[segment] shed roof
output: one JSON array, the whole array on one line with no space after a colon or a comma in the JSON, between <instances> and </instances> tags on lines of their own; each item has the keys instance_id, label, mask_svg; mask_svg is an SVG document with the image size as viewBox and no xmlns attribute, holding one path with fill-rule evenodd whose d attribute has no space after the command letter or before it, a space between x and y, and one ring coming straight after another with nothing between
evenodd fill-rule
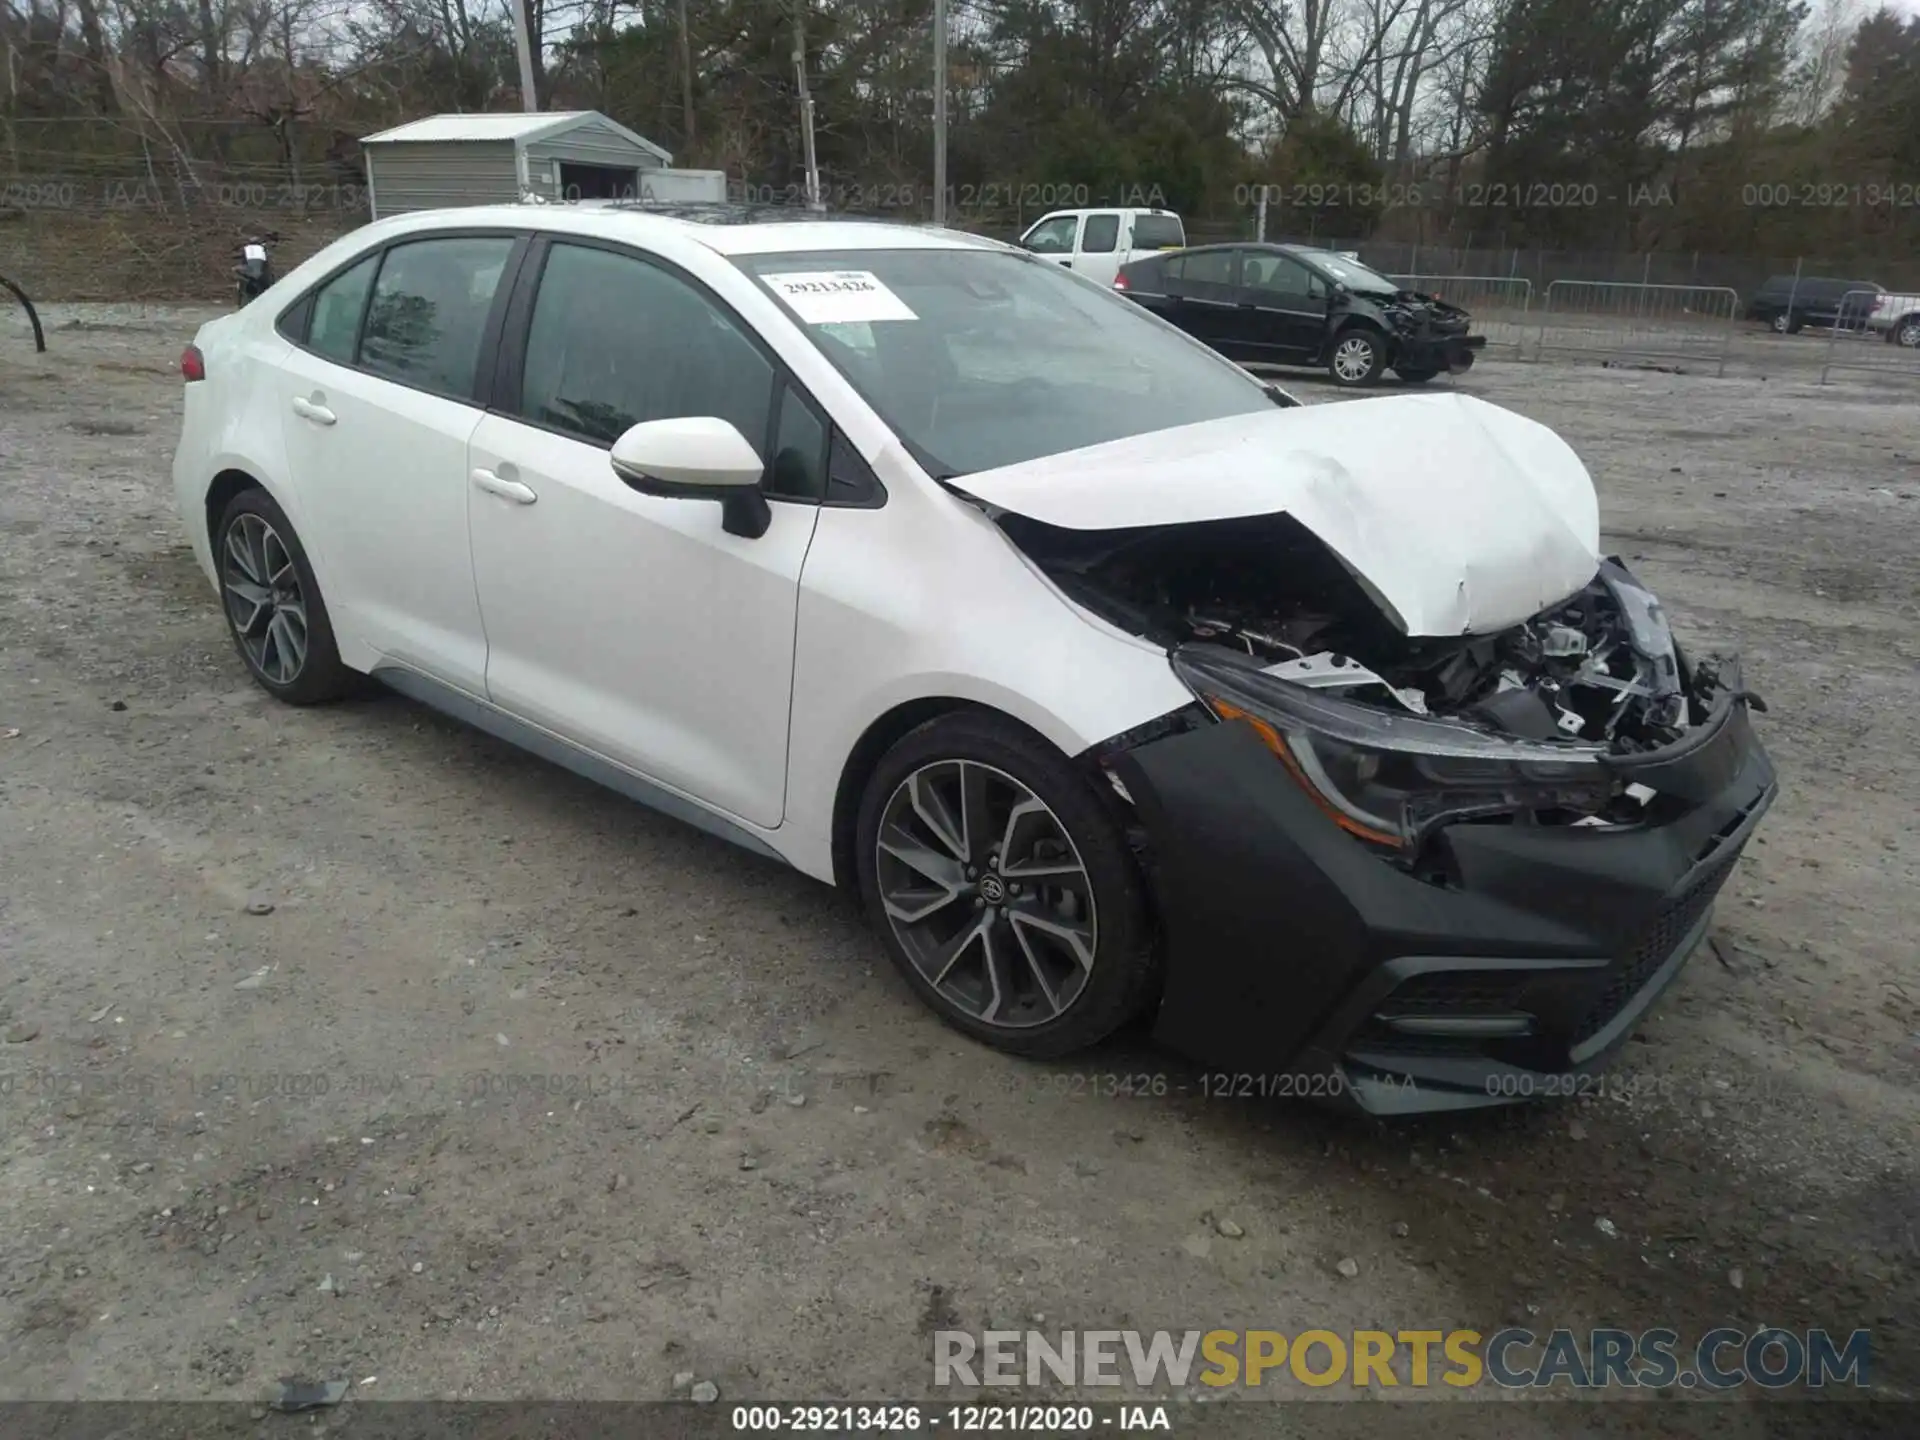
<instances>
[{"instance_id":1,"label":"shed roof","mask_svg":"<svg viewBox=\"0 0 1920 1440\"><path fill-rule=\"evenodd\" d=\"M664 163L671 162L671 155L661 147L596 111L572 111L564 112L496 113L451 113L428 117L362 138L360 144L527 141L555 138L592 121L605 125L635 145L657 156Z\"/></svg>"}]
</instances>

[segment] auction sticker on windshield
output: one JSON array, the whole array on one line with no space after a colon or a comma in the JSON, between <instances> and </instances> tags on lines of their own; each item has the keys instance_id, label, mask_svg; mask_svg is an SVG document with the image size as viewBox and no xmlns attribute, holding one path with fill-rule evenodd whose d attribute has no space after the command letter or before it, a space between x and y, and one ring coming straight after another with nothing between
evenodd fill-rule
<instances>
[{"instance_id":1,"label":"auction sticker on windshield","mask_svg":"<svg viewBox=\"0 0 1920 1440\"><path fill-rule=\"evenodd\" d=\"M863 271L824 271L820 272L790 272L762 275L761 280L792 308L803 322L815 325L917 319L916 314L871 272Z\"/></svg>"}]
</instances>

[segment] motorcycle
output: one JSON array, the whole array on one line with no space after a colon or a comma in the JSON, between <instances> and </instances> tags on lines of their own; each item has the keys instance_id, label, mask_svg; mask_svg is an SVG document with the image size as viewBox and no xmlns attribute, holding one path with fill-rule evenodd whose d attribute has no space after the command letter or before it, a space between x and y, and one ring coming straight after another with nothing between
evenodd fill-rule
<instances>
[{"instance_id":1,"label":"motorcycle","mask_svg":"<svg viewBox=\"0 0 1920 1440\"><path fill-rule=\"evenodd\" d=\"M241 261L235 267L237 306L242 308L272 285L275 278L267 245L280 241L276 232L250 237L240 248Z\"/></svg>"}]
</instances>

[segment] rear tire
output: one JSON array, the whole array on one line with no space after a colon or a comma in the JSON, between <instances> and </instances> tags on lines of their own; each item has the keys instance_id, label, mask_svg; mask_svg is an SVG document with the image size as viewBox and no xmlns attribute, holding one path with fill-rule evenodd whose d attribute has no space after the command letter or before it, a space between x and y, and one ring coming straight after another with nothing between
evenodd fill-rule
<instances>
[{"instance_id":1,"label":"rear tire","mask_svg":"<svg viewBox=\"0 0 1920 1440\"><path fill-rule=\"evenodd\" d=\"M1385 337L1367 326L1354 326L1339 333L1333 340L1328 359L1328 371L1336 384L1346 388L1358 388L1374 384L1386 366L1386 350Z\"/></svg>"},{"instance_id":2,"label":"rear tire","mask_svg":"<svg viewBox=\"0 0 1920 1440\"><path fill-rule=\"evenodd\" d=\"M885 754L866 785L857 822L857 861L861 893L871 922L908 985L949 1025L996 1048L1027 1057L1052 1058L1080 1050L1106 1037L1140 1011L1157 988L1158 965L1145 885L1110 801L1053 746L1001 715L967 710L942 716L908 733Z\"/></svg>"},{"instance_id":3,"label":"rear tire","mask_svg":"<svg viewBox=\"0 0 1920 1440\"><path fill-rule=\"evenodd\" d=\"M1889 339L1898 346L1911 349L1920 348L1920 315L1909 315L1898 322L1889 333Z\"/></svg>"},{"instance_id":4,"label":"rear tire","mask_svg":"<svg viewBox=\"0 0 1920 1440\"><path fill-rule=\"evenodd\" d=\"M225 617L236 649L256 683L276 698L298 706L336 700L358 689L361 678L341 662L323 598L301 543L280 505L262 488L241 490L228 505L213 533L213 554Z\"/></svg>"}]
</instances>

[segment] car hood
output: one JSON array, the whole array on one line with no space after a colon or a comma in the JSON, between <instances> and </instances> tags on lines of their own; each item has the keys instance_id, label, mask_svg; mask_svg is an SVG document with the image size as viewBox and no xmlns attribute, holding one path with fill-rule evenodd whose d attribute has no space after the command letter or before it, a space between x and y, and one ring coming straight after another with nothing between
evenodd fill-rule
<instances>
[{"instance_id":1,"label":"car hood","mask_svg":"<svg viewBox=\"0 0 1920 1440\"><path fill-rule=\"evenodd\" d=\"M1598 506L1589 474L1569 446L1549 429L1510 411L1458 394L1387 397L1255 413L1166 430L955 478L949 486L987 506L1068 530L1100 530L1154 527L1287 513L1334 551L1401 630L1416 637L1495 632L1516 624L1587 585L1599 563Z\"/></svg>"}]
</instances>

